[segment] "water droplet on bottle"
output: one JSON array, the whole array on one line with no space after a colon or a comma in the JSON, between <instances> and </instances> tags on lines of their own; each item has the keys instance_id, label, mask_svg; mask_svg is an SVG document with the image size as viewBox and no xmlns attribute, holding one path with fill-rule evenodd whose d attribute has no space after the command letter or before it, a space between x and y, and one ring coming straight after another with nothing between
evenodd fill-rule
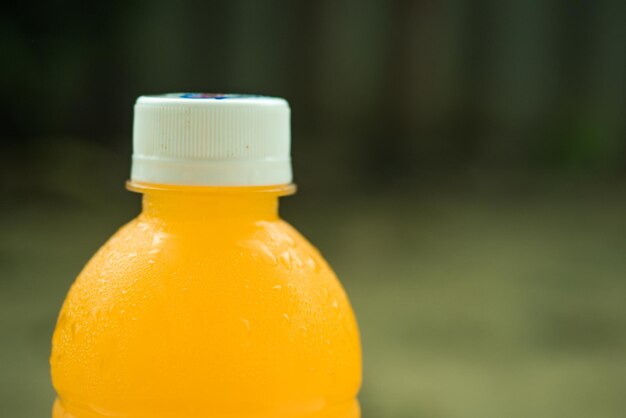
<instances>
[{"instance_id":1,"label":"water droplet on bottle","mask_svg":"<svg viewBox=\"0 0 626 418\"><path fill-rule=\"evenodd\" d=\"M292 267L292 261L290 253L288 251L284 251L280 256L280 260L281 262L286 268L291 269Z\"/></svg>"},{"instance_id":2,"label":"water droplet on bottle","mask_svg":"<svg viewBox=\"0 0 626 418\"><path fill-rule=\"evenodd\" d=\"M278 262L270 247L265 243L258 240L251 240L244 243L250 248L258 252L263 260L264 261L272 265L276 265Z\"/></svg>"},{"instance_id":3,"label":"water droplet on bottle","mask_svg":"<svg viewBox=\"0 0 626 418\"><path fill-rule=\"evenodd\" d=\"M322 303L324 303L328 302L329 296L329 292L327 288L322 288L321 293L322 291Z\"/></svg>"},{"instance_id":4,"label":"water droplet on bottle","mask_svg":"<svg viewBox=\"0 0 626 418\"><path fill-rule=\"evenodd\" d=\"M246 333L250 333L250 324L249 320L248 320L244 318L240 318L240 320L244 326Z\"/></svg>"},{"instance_id":5,"label":"water droplet on bottle","mask_svg":"<svg viewBox=\"0 0 626 418\"><path fill-rule=\"evenodd\" d=\"M317 264L313 258L312 257L308 257L305 263L307 267L311 269L316 270Z\"/></svg>"},{"instance_id":6,"label":"water droplet on bottle","mask_svg":"<svg viewBox=\"0 0 626 418\"><path fill-rule=\"evenodd\" d=\"M290 251L292 262L292 263L295 267L299 269L302 268L304 264L301 258L297 252L292 250L293 251Z\"/></svg>"},{"instance_id":7,"label":"water droplet on bottle","mask_svg":"<svg viewBox=\"0 0 626 418\"><path fill-rule=\"evenodd\" d=\"M80 330L81 326L78 321L72 321L71 324L70 329L70 333L71 337L75 337Z\"/></svg>"},{"instance_id":8,"label":"water droplet on bottle","mask_svg":"<svg viewBox=\"0 0 626 418\"><path fill-rule=\"evenodd\" d=\"M156 232L153 236L152 242L152 246L159 246L164 239L165 235L163 232Z\"/></svg>"},{"instance_id":9,"label":"water droplet on bottle","mask_svg":"<svg viewBox=\"0 0 626 418\"><path fill-rule=\"evenodd\" d=\"M295 245L295 243L292 237L288 235L284 235L283 237L286 242L290 247L294 247Z\"/></svg>"}]
</instances>

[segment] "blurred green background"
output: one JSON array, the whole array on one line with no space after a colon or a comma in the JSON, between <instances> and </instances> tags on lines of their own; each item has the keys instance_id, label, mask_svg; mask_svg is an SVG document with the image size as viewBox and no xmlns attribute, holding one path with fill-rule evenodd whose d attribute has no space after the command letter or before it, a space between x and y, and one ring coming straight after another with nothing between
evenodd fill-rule
<instances>
[{"instance_id":1,"label":"blurred green background","mask_svg":"<svg viewBox=\"0 0 626 418\"><path fill-rule=\"evenodd\" d=\"M141 198L123 189L130 167L132 106L137 95L177 91L245 92L283 96L291 102L293 116L293 154L299 194L282 200L282 214L320 247L346 285L359 319L363 337L365 378L361 398L365 418L436 417L617 417L626 414L626 21L625 1L401 1L397 0L289 1L87 1L15 1L0 10L2 152L0 163L0 415L13 418L48 417L53 396L47 358L56 315L70 283L93 252L122 224L138 213Z\"/></svg>"}]
</instances>

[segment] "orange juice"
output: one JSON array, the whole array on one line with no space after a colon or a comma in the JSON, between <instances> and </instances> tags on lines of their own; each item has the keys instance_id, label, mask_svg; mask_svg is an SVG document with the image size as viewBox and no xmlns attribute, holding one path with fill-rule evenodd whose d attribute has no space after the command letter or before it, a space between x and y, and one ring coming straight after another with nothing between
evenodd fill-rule
<instances>
[{"instance_id":1,"label":"orange juice","mask_svg":"<svg viewBox=\"0 0 626 418\"><path fill-rule=\"evenodd\" d=\"M282 184L267 184L262 175L216 180L215 169L195 170L191 180L170 181L178 175L166 176L158 168L136 172L134 166L129 188L143 194L143 209L140 215L118 231L88 263L71 288L60 314L53 339L51 362L53 383L58 396L53 409L53 418L281 418L302 417L355 418L360 416L356 396L361 382L361 355L357 326L348 300L334 273L315 248L278 215L278 198L295 190L284 172ZM224 102L237 99L256 112L256 97L228 96L216 103L215 97L187 98L162 96L174 102L165 107L186 109L187 101L209 113L223 111ZM219 142L229 131L223 125L214 137L202 131L191 141ZM252 137L246 137L243 146L268 139L250 129ZM217 159L213 154L191 161L211 166ZM166 140L176 141L185 135L184 127ZM179 155L178 170L190 156ZM137 151L137 107L134 144ZM230 161L236 166L237 152ZM224 169L224 160L217 161Z\"/></svg>"}]
</instances>

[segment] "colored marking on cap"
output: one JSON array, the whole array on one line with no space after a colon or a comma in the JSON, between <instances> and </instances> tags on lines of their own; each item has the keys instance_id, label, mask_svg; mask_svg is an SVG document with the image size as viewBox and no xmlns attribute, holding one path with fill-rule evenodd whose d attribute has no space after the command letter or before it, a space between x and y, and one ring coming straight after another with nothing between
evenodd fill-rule
<instances>
[{"instance_id":1,"label":"colored marking on cap","mask_svg":"<svg viewBox=\"0 0 626 418\"><path fill-rule=\"evenodd\" d=\"M221 93L186 93L180 95L181 98L200 99L223 99L233 95L228 95Z\"/></svg>"}]
</instances>

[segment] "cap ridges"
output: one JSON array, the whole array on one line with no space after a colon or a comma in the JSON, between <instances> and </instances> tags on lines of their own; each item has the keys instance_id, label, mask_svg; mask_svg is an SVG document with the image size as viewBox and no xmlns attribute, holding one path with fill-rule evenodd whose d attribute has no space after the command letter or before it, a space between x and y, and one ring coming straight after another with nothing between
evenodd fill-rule
<instances>
[{"instance_id":1,"label":"cap ridges","mask_svg":"<svg viewBox=\"0 0 626 418\"><path fill-rule=\"evenodd\" d=\"M290 155L290 109L285 99L263 96L199 93L177 93L157 96L140 96L135 105L133 136L133 156L131 181L165 184L219 186L255 186L290 183L292 179Z\"/></svg>"}]
</instances>

